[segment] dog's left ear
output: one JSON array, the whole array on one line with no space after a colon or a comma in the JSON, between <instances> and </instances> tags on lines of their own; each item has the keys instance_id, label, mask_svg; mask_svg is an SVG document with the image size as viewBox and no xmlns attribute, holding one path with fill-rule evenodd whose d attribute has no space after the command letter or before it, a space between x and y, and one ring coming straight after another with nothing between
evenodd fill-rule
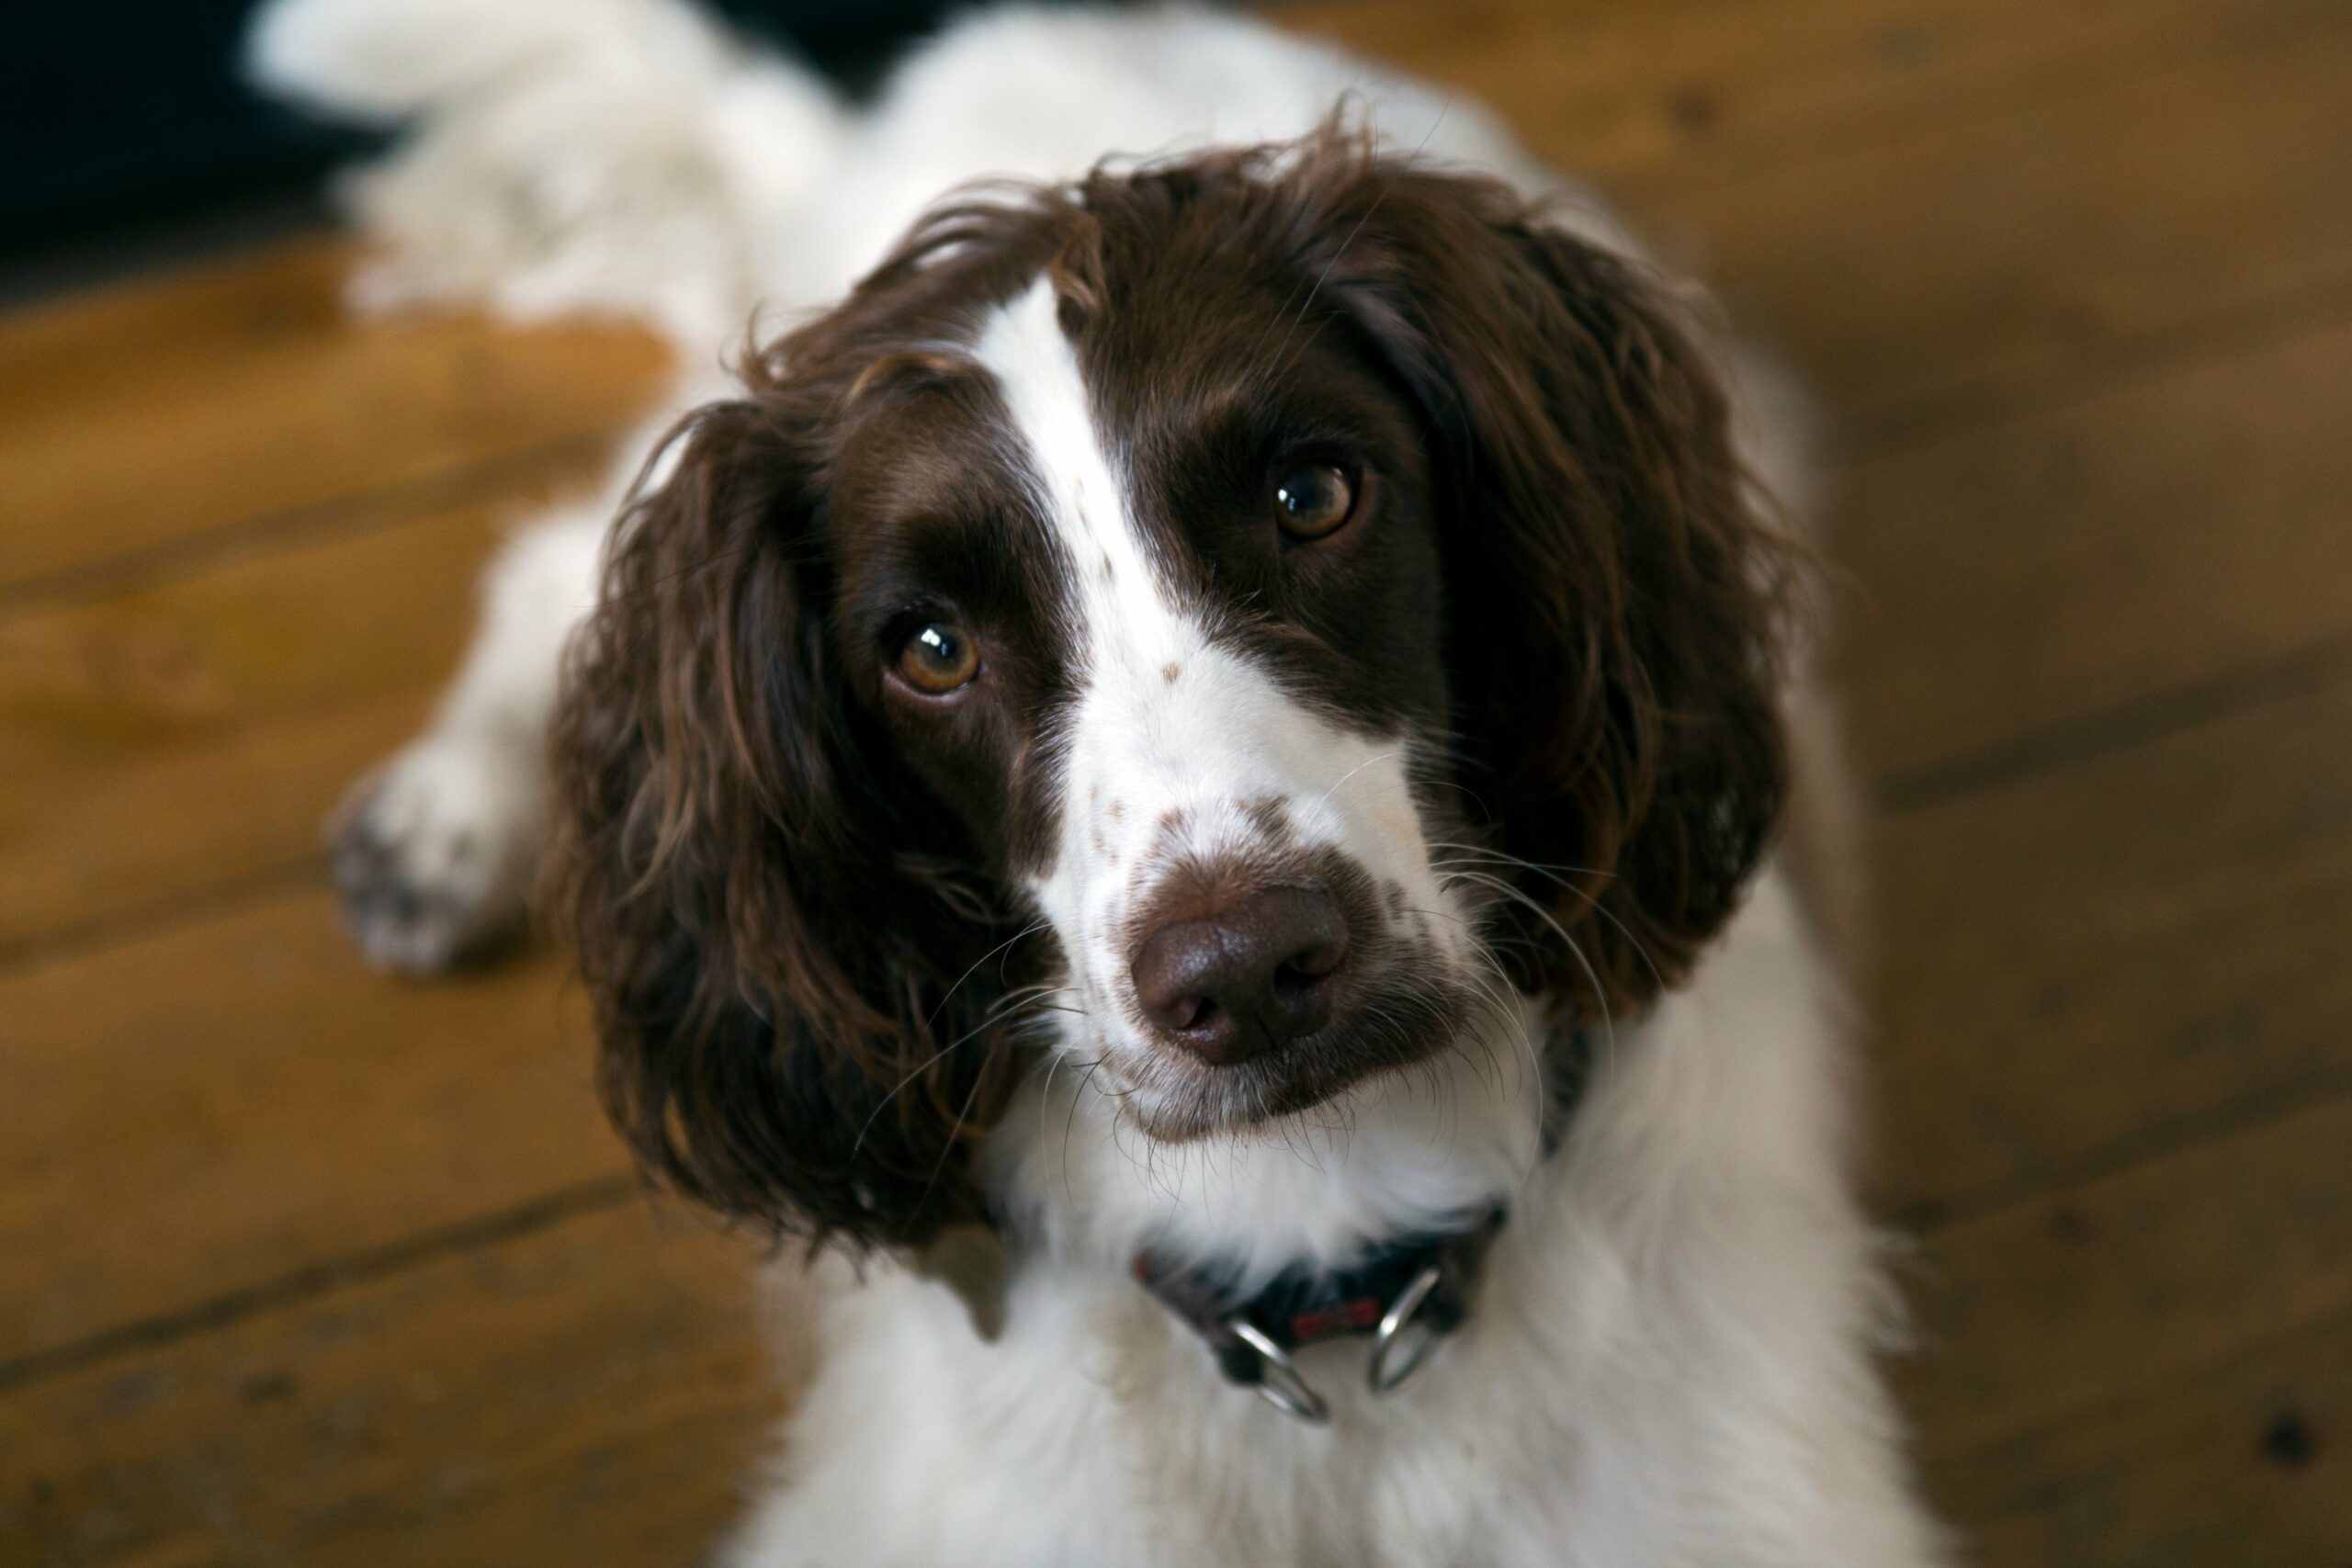
<instances>
[{"instance_id":1,"label":"dog's left ear","mask_svg":"<svg viewBox=\"0 0 2352 1568\"><path fill-rule=\"evenodd\" d=\"M831 386L759 373L752 395L700 409L678 431L670 476L638 497L616 526L598 605L572 648L554 731L559 893L598 1021L601 1083L609 1110L650 1175L700 1202L782 1234L863 1247L920 1248L949 1227L987 1219L975 1164L979 1134L1000 1110L1012 1076L1012 1046L997 1012L1000 972L978 960L1007 952L1001 919L943 809L911 781L854 695L833 627L831 552L820 523L820 432Z\"/></svg>"},{"instance_id":2,"label":"dog's left ear","mask_svg":"<svg viewBox=\"0 0 2352 1568\"><path fill-rule=\"evenodd\" d=\"M1322 175L1323 288L1369 333L1429 420L1443 496L1454 721L1480 765L1464 775L1465 813L1521 863L1514 885L1536 907L1512 906L1521 982L1616 1008L1638 1005L1678 979L1728 918L1777 826L1786 785L1778 686L1789 549L1759 514L1763 502L1735 455L1722 377L1682 309L1636 266L1558 227L1501 185L1332 152L1339 165Z\"/></svg>"}]
</instances>

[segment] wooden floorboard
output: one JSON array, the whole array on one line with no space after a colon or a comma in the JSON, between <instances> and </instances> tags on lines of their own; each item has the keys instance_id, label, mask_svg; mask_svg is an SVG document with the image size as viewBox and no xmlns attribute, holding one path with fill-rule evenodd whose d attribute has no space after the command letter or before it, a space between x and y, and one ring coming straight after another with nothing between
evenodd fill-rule
<instances>
[{"instance_id":1,"label":"wooden floorboard","mask_svg":"<svg viewBox=\"0 0 2352 1568\"><path fill-rule=\"evenodd\" d=\"M2352 1132L2352 530L2344 526L2352 375L2352 10L2296 0L1663 0L1656 6L1329 0L1308 21L1494 98L1542 153L1589 172L1809 376L1823 405L1858 748L1880 786L1870 1091L1876 1201L1924 1236L1901 1270L1922 1344L1897 1370L1935 1496L1988 1563L2288 1568L2352 1556L2352 1282L2343 1147ZM752 1323L746 1248L644 1206L592 1103L583 1022L545 953L436 988L369 976L343 948L319 874L315 823L345 782L416 722L462 638L479 563L514 516L586 480L667 375L646 338L601 328L510 333L469 320L355 324L336 303L349 248L322 237L0 316L0 1563L682 1562L721 1525L778 1402Z\"/></svg>"},{"instance_id":2,"label":"wooden floorboard","mask_svg":"<svg viewBox=\"0 0 2352 1568\"><path fill-rule=\"evenodd\" d=\"M2238 352L2190 358L2164 376L1985 426L1973 426L1847 467L1837 475L1832 551L1856 590L1842 601L1853 657L1845 681L1861 750L1881 777L1926 770L2232 671L2261 667L2352 633L2352 529L2344 525L2346 495L2352 494L2352 446L2335 436L2352 404L2352 312L2346 318Z\"/></svg>"},{"instance_id":3,"label":"wooden floorboard","mask_svg":"<svg viewBox=\"0 0 2352 1568\"><path fill-rule=\"evenodd\" d=\"M2352 1069L2352 965L2343 961L2352 902L2352 670L2319 689L2058 773L1883 822L1876 841L1882 953L1873 994L1874 1123L1886 1151L1880 1190L1898 1209L1921 1219L2001 1201L2044 1181L2161 1147L2309 1088L2336 1093Z\"/></svg>"},{"instance_id":4,"label":"wooden floorboard","mask_svg":"<svg viewBox=\"0 0 2352 1568\"><path fill-rule=\"evenodd\" d=\"M2026 1202L1939 1232L1910 1266L1919 1348L1902 1368L1905 1394L1928 1418L1921 1444L1934 1469L1942 1462L2093 1422L2286 1338L2297 1338L2352 1314L2352 1165L2342 1157L2352 1138L2352 1094L2339 1093L2112 1175L2064 1185ZM2293 1413L2284 1396L2265 1420L2212 1434L2216 1447L2255 1461L2268 1420ZM2260 1295L2246 1292L2248 1280L2264 1281Z\"/></svg>"},{"instance_id":5,"label":"wooden floorboard","mask_svg":"<svg viewBox=\"0 0 2352 1568\"><path fill-rule=\"evenodd\" d=\"M1634 207L1663 236L1687 235L1738 321L1794 357L1840 423L1832 433L1846 446L1876 449L1939 421L1984 417L2120 373L2144 374L2149 359L2282 317L2295 321L2352 304L2352 202L2342 182L2322 176L2352 143L2352 17L2330 7L2330 26L2273 38L2154 75L2061 96L1966 127L1776 168L1748 181Z\"/></svg>"},{"instance_id":6,"label":"wooden floorboard","mask_svg":"<svg viewBox=\"0 0 2352 1568\"><path fill-rule=\"evenodd\" d=\"M2334 22L2329 6L2285 6L2266 0L1653 0L1637 6L1600 0L1535 6L1521 0L1332 0L1279 7L1290 23L1460 86L1496 107L1528 141L1623 196L1656 197L1732 184L1778 167L2011 118L2022 107L2207 63L2215 56L2302 36Z\"/></svg>"},{"instance_id":7,"label":"wooden floorboard","mask_svg":"<svg viewBox=\"0 0 2352 1568\"><path fill-rule=\"evenodd\" d=\"M1922 1419L1929 1490L1950 1517L1963 1522L1982 1562L2007 1564L2229 1564L2233 1568L2301 1568L2343 1561L2352 1532L2352 1460L2340 1438L2352 1416L2352 1174L2342 1154L2352 1133L2352 1100L2338 1093L2108 1178L2075 1184L1941 1235L1905 1272L1920 1317L1920 1349L1898 1367L1899 1389Z\"/></svg>"},{"instance_id":8,"label":"wooden floorboard","mask_svg":"<svg viewBox=\"0 0 2352 1568\"><path fill-rule=\"evenodd\" d=\"M2076 1420L1930 1466L1931 1488L1951 1517L1962 1520L1975 1562L2033 1565L2128 1564L2134 1568L2305 1568L2344 1562L2352 1532L2352 1450L2339 1437L2352 1427L2352 1314L2340 1314L2259 1344Z\"/></svg>"},{"instance_id":9,"label":"wooden floorboard","mask_svg":"<svg viewBox=\"0 0 2352 1568\"><path fill-rule=\"evenodd\" d=\"M0 623L0 720L12 737L0 765L0 959L48 938L307 855L318 842L320 823L348 784L415 728L463 647L475 610L474 582L496 541L550 495L584 483L601 463L582 454L473 488L463 502L423 508L362 504L298 542L210 560L141 589L29 606Z\"/></svg>"},{"instance_id":10,"label":"wooden floorboard","mask_svg":"<svg viewBox=\"0 0 2352 1568\"><path fill-rule=\"evenodd\" d=\"M0 610L23 593L181 541L368 492L458 475L551 445L616 429L656 402L667 380L666 357L643 333L569 326L531 333L528 352L516 353L513 336L464 318L416 319L353 331L341 289L356 252L348 243L322 238L108 288L88 299L0 318L0 472L7 475L7 527L0 530Z\"/></svg>"},{"instance_id":11,"label":"wooden floorboard","mask_svg":"<svg viewBox=\"0 0 2352 1568\"><path fill-rule=\"evenodd\" d=\"M594 1106L587 1021L552 954L530 956L494 974L431 986L391 985L366 973L347 949L324 891L300 886L173 931L0 978L9 1082L6 1139L0 1154L0 1382L11 1362L437 1229L625 1171L627 1162Z\"/></svg>"},{"instance_id":12,"label":"wooden floorboard","mask_svg":"<svg viewBox=\"0 0 2352 1568\"><path fill-rule=\"evenodd\" d=\"M1858 591L1844 600L1860 752L1875 775L1922 773L2352 632L2352 534L2329 525L2352 468L2330 432L2352 400L2352 329L2328 322L2240 351L2187 355L2169 374L1913 443L1845 467L1833 477L1833 542ZM0 872L0 955L40 936L300 855L341 784L390 744L459 647L481 550L536 497L587 481L600 447L588 442L475 479L457 505L437 491L326 509L312 530L269 551L187 563L142 592L24 604L0 621L0 714L17 739L0 763L0 828L17 836ZM97 834L94 820L150 825L159 798L175 803L171 830ZM2113 585L2098 616L2068 613L2087 581Z\"/></svg>"},{"instance_id":13,"label":"wooden floorboard","mask_svg":"<svg viewBox=\"0 0 2352 1568\"><path fill-rule=\"evenodd\" d=\"M781 1403L755 1327L749 1249L632 1202L302 1300L288 1309L74 1370L0 1401L0 1563L15 1564L10 1541L46 1562L413 1564L676 1564L690 1561L762 1459L761 1432Z\"/></svg>"}]
</instances>

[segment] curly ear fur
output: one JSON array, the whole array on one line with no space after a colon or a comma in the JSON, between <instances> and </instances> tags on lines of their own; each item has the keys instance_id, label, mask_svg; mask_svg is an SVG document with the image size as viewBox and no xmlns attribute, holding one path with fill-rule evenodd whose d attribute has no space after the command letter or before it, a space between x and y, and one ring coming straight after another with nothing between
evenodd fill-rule
<instances>
[{"instance_id":1,"label":"curly ear fur","mask_svg":"<svg viewBox=\"0 0 2352 1568\"><path fill-rule=\"evenodd\" d=\"M1243 222L1292 255L1326 305L1355 321L1424 412L1442 481L1453 721L1468 754L1464 794L1492 843L1522 863L1498 918L1526 940L1503 943L1524 984L1611 1009L1640 1004L1677 979L1728 917L1777 824L1785 786L1776 656L1785 559L1734 456L1718 375L1673 306L1628 264L1544 223L1505 186L1374 157L1360 141L1329 130L1303 144L1213 155L1140 173L1097 172L1079 193L944 208L834 313L752 361L746 397L704 409L680 426L676 466L618 525L599 607L574 647L556 731L561 891L599 1017L605 1096L648 1170L701 1201L809 1238L911 1247L986 1211L973 1156L1011 1089L1014 1048L998 1027L1013 976L1043 965L946 809L910 778L847 682L829 632L837 565L820 500L837 416L877 363L906 356L901 289L1006 299L1041 265L1065 266L1108 182L1159 181L1183 201L1221 189Z\"/></svg>"},{"instance_id":2,"label":"curly ear fur","mask_svg":"<svg viewBox=\"0 0 2352 1568\"><path fill-rule=\"evenodd\" d=\"M1779 694L1781 610L1792 566L1734 452L1720 375L1676 305L1632 265L1551 225L1503 185L1382 162L1329 130L1291 176L1314 210L1322 288L1370 334L1425 412L1451 491L1446 525L1455 726L1473 757L1464 787L1496 846L1523 863L1505 919L1527 940L1504 944L1523 983L1610 1008L1636 1007L1679 979L1728 917L1778 825L1787 782Z\"/></svg>"},{"instance_id":3,"label":"curly ear fur","mask_svg":"<svg viewBox=\"0 0 2352 1568\"><path fill-rule=\"evenodd\" d=\"M982 1209L970 1162L978 1135L998 1113L1010 1075L1010 1049L988 1027L1001 989L993 972L955 983L1004 933L942 811L893 768L870 719L845 690L827 632L833 568L814 513L826 385L789 383L754 367L752 397L702 409L673 434L681 446L672 477L633 505L618 525L598 609L574 646L556 730L561 892L599 1021L602 1091L646 1169L696 1201L812 1240L911 1247Z\"/></svg>"}]
</instances>

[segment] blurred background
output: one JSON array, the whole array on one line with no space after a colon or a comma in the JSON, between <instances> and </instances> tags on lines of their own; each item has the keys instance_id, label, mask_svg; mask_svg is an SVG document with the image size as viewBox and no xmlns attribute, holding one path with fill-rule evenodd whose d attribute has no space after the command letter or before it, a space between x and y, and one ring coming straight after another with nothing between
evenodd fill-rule
<instances>
[{"instance_id":1,"label":"blurred background","mask_svg":"<svg viewBox=\"0 0 2352 1568\"><path fill-rule=\"evenodd\" d=\"M1272 14L1490 99L1546 159L1588 175L1806 375L1823 409L1832 550L1847 570L1841 666L1871 798L1876 894L1866 1084L1868 1180L1918 1327L1894 1370L1933 1500L1985 1563L2325 1568L2352 1561L2352 4L2331 0L1306 0ZM462 644L481 561L508 523L583 480L665 378L650 338L589 324L517 333L466 317L355 321L337 298L356 253L318 193L321 171L367 145L250 103L229 72L239 4L13 7L0 106L0 1564L679 1562L714 1535L776 1413L747 1279L752 1248L643 1198L593 1102L583 1013L544 949L431 987L369 975L338 934L316 829L345 784L415 727ZM862 81L925 6L737 4L725 9Z\"/></svg>"},{"instance_id":2,"label":"blurred background","mask_svg":"<svg viewBox=\"0 0 2352 1568\"><path fill-rule=\"evenodd\" d=\"M308 120L254 95L240 78L235 61L249 20L262 0L121 0L102 9L22 6L9 17L6 57L0 60L0 262L15 264L0 279L21 295L57 283L85 282L103 269L153 259L168 249L209 249L322 215L321 176L382 140ZM699 0L744 32L806 53L853 87L867 82L902 46L952 9L938 0Z\"/></svg>"}]
</instances>

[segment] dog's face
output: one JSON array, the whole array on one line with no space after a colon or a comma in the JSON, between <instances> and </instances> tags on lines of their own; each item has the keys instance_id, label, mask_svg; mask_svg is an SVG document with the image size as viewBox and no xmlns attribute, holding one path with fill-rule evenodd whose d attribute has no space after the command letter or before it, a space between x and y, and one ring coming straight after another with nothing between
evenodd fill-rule
<instances>
[{"instance_id":1,"label":"dog's face","mask_svg":"<svg viewBox=\"0 0 2352 1568\"><path fill-rule=\"evenodd\" d=\"M1440 560L1427 449L1406 397L1353 333L1305 324L1278 259L1222 247L1196 231L1103 276L1091 310L1042 275L1009 299L978 298L957 313L967 335L951 350L933 341L901 387L866 386L849 413L828 520L838 560L840 648L904 764L954 809L994 880L1020 893L1058 950L1056 1046L1088 1063L1146 1133L1177 1139L1310 1106L1366 1074L1442 1050L1463 1023L1474 986L1470 915L1440 881L1431 849L1447 710Z\"/></svg>"},{"instance_id":2,"label":"dog's face","mask_svg":"<svg viewBox=\"0 0 2352 1568\"><path fill-rule=\"evenodd\" d=\"M580 648L560 729L572 893L616 1111L657 1168L712 1201L865 1241L909 1242L974 1208L969 1148L1030 1051L1072 1057L1147 1136L1187 1140L1279 1118L1455 1047L1502 984L1621 1007L1663 986L1724 917L1779 805L1769 556L1726 447L1720 395L1668 316L1616 262L1532 224L1498 188L1394 165L1329 139L944 209L842 306L747 367L748 396L696 415L673 473L626 518L602 609Z\"/></svg>"}]
</instances>

